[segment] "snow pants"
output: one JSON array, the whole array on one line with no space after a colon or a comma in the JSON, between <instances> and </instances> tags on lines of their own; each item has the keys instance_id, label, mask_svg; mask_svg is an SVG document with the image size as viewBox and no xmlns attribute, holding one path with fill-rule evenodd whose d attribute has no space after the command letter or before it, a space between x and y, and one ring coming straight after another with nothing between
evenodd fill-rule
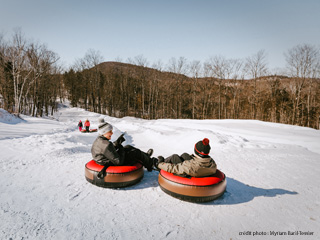
<instances>
[{"instance_id":1,"label":"snow pants","mask_svg":"<svg viewBox=\"0 0 320 240\"><path fill-rule=\"evenodd\" d=\"M183 153L183 154L179 156L178 154L174 154L166 158L164 161L166 163L178 164L181 163L186 160L190 160L193 158L187 153Z\"/></svg>"},{"instance_id":2,"label":"snow pants","mask_svg":"<svg viewBox=\"0 0 320 240\"><path fill-rule=\"evenodd\" d=\"M139 162L150 171L152 170L153 162L149 155L141 150L130 145L126 145L125 147L124 145L125 159L124 165L131 165L136 163Z\"/></svg>"}]
</instances>

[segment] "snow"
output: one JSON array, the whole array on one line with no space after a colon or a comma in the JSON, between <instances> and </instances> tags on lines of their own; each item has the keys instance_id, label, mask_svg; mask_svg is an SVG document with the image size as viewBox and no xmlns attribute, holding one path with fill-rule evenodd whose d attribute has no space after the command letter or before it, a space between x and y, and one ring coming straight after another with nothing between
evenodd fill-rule
<instances>
[{"instance_id":1,"label":"snow","mask_svg":"<svg viewBox=\"0 0 320 240\"><path fill-rule=\"evenodd\" d=\"M91 158L90 148L98 133L79 133L77 125L79 120L90 119L93 128L97 127L100 114L89 112L82 109L63 106L53 119L35 118L23 116L21 120L0 109L0 194L0 239L199 239L319 239L320 217L319 181L320 177L320 131L308 128L249 120L144 120L131 117L117 118L102 116L115 127L112 141L125 131L126 144L134 145L144 151L154 148L154 156L162 155L166 157L174 153L193 152L194 144L205 137L210 138L211 155L216 161L220 170L227 175L227 190L222 197L212 202L199 204L181 201L163 193L158 184L158 172L145 172L143 180L136 185L122 189L114 189L100 188L87 182L84 176L84 166Z\"/></svg>"}]
</instances>

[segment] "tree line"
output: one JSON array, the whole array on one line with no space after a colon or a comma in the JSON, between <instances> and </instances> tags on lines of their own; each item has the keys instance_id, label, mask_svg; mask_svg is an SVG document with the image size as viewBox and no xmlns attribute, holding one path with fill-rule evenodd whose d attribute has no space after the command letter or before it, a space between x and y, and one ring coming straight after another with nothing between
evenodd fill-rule
<instances>
[{"instance_id":1,"label":"tree line","mask_svg":"<svg viewBox=\"0 0 320 240\"><path fill-rule=\"evenodd\" d=\"M84 108L88 110L117 117L131 116L148 119L170 118L179 119L252 119L310 127L319 129L320 103L320 61L319 48L306 44L298 45L288 50L285 55L287 66L285 75L273 75L268 68L265 51L262 50L245 59L229 59L222 56L213 56L204 62L196 61L189 61L183 57L170 59L166 65L159 61L150 66L147 59L140 55L123 63L120 60L116 62L104 62L99 51L88 50L84 57L76 60L72 67L66 71L62 71L62 67L58 65L59 58L57 54L49 50L44 44L28 42L20 31L16 31L11 40L6 42L0 35L0 107L17 114L21 113L34 116L52 115L56 109L59 99L67 98L73 106Z\"/></svg>"},{"instance_id":2,"label":"tree line","mask_svg":"<svg viewBox=\"0 0 320 240\"><path fill-rule=\"evenodd\" d=\"M99 52L91 50L68 71L64 73L63 79L72 104L93 111L117 117L132 116L149 119L169 118L208 119L254 119L310 127L319 129L320 103L320 65L319 50L312 46L305 44L294 47L286 52L287 69L288 75L283 76L270 74L266 61L266 54L263 50L245 59L228 59L222 56L213 56L205 62L195 61L188 62L184 57L170 59L166 67L160 62L148 67L148 60L141 55L127 61L130 63L108 62L101 63L102 58Z\"/></svg>"}]
</instances>

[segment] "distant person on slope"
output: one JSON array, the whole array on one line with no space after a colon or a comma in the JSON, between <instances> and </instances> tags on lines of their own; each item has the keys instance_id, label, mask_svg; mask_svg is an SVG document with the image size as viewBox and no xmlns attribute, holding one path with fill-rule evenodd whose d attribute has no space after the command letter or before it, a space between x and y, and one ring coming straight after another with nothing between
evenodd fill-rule
<instances>
[{"instance_id":1,"label":"distant person on slope","mask_svg":"<svg viewBox=\"0 0 320 240\"><path fill-rule=\"evenodd\" d=\"M89 132L90 124L89 120L87 118L84 124L85 128L86 128L86 132Z\"/></svg>"},{"instance_id":2,"label":"distant person on slope","mask_svg":"<svg viewBox=\"0 0 320 240\"><path fill-rule=\"evenodd\" d=\"M124 146L120 145L125 141L123 134L115 141L113 143L110 141L113 134L113 129L112 125L104 121L104 119L100 119L99 122L98 133L99 135L94 142L91 149L92 156L96 163L100 165L109 166L115 166L132 165L139 162L146 167L148 171L152 171L153 165L153 160L151 156L153 152L153 149L149 149L147 153L144 152L134 147L129 145Z\"/></svg>"},{"instance_id":3,"label":"distant person on slope","mask_svg":"<svg viewBox=\"0 0 320 240\"><path fill-rule=\"evenodd\" d=\"M187 176L198 177L202 177L211 175L216 172L217 166L215 162L209 155L210 150L211 148L209 144L209 139L205 138L202 141L198 141L195 145L194 150L195 156L194 154L190 155L188 153L184 153L180 156L176 154L174 154L169 157L165 159L160 155L157 160L154 164L158 170L163 170L168 172L186 177Z\"/></svg>"},{"instance_id":4,"label":"distant person on slope","mask_svg":"<svg viewBox=\"0 0 320 240\"><path fill-rule=\"evenodd\" d=\"M81 120L80 120L78 124L79 130L80 132L82 130L83 124Z\"/></svg>"}]
</instances>

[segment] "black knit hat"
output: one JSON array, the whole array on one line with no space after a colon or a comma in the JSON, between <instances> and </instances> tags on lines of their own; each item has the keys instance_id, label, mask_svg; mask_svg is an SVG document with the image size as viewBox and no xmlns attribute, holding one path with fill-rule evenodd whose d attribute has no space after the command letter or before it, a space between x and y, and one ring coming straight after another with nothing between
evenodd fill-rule
<instances>
[{"instance_id":1,"label":"black knit hat","mask_svg":"<svg viewBox=\"0 0 320 240\"><path fill-rule=\"evenodd\" d=\"M198 141L195 145L194 150L195 154L196 154L201 157L207 157L209 154L211 148L209 144L209 139L205 138L201 141Z\"/></svg>"}]
</instances>

